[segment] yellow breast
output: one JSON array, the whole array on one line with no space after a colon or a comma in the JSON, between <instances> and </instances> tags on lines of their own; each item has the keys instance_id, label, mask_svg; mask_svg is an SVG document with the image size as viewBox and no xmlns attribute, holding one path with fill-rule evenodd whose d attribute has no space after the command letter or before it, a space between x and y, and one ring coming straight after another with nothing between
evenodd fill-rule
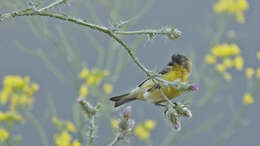
<instances>
[{"instance_id":1,"label":"yellow breast","mask_svg":"<svg viewBox=\"0 0 260 146\"><path fill-rule=\"evenodd\" d=\"M146 91L154 86L154 83L150 80L146 81L141 87L143 89L143 93L142 91L137 98L138 98L142 100L148 100L154 103L158 103L166 101L165 100L159 89L154 90L150 91L151 92L144 97L145 96L143 96ZM167 73L162 76L163 79L169 81L173 81L177 79L181 80L183 82L187 81L189 76L189 74L185 69L179 68L175 68L173 69L172 69ZM171 99L175 98L181 94L181 91L179 91L176 89L172 87L168 88L162 87L164 88L161 88L166 96L170 99Z\"/></svg>"}]
</instances>

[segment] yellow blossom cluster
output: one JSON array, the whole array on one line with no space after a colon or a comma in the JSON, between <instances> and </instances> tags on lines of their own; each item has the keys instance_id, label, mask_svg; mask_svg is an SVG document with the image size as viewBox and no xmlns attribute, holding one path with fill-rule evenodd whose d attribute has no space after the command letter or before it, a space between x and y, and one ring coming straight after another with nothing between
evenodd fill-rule
<instances>
[{"instance_id":1,"label":"yellow blossom cluster","mask_svg":"<svg viewBox=\"0 0 260 146\"><path fill-rule=\"evenodd\" d=\"M234 68L240 71L243 69L244 64L244 60L240 54L240 50L242 50L235 44L229 44L225 43L223 44L219 44L211 48L211 52L205 56L205 61L207 64L211 64L213 65L215 64L216 71L217 71L222 74L225 80L229 81L232 79L232 75L226 70L233 68Z\"/></svg>"},{"instance_id":2,"label":"yellow blossom cluster","mask_svg":"<svg viewBox=\"0 0 260 146\"><path fill-rule=\"evenodd\" d=\"M245 93L243 97L243 103L247 105L254 103L254 97L249 93Z\"/></svg>"},{"instance_id":3,"label":"yellow blossom cluster","mask_svg":"<svg viewBox=\"0 0 260 146\"><path fill-rule=\"evenodd\" d=\"M260 62L260 51L258 51L257 54L257 58Z\"/></svg>"},{"instance_id":4,"label":"yellow blossom cluster","mask_svg":"<svg viewBox=\"0 0 260 146\"><path fill-rule=\"evenodd\" d=\"M83 98L86 98L89 92L89 90L88 90L90 86L99 86L101 84L105 77L109 75L109 71L107 70L102 70L95 68L91 70L90 70L87 68L83 68L80 73L79 76L79 78L84 80L84 82L80 87L79 91L79 95ZM113 85L110 83L104 83L103 87L104 93L108 95L109 94L111 93L113 89Z\"/></svg>"},{"instance_id":5,"label":"yellow blossom cluster","mask_svg":"<svg viewBox=\"0 0 260 146\"><path fill-rule=\"evenodd\" d=\"M256 76L259 80L260 78L260 66L259 68L257 68L256 72Z\"/></svg>"},{"instance_id":6,"label":"yellow blossom cluster","mask_svg":"<svg viewBox=\"0 0 260 146\"><path fill-rule=\"evenodd\" d=\"M8 107L4 108L9 110L5 111L6 112L0 111L0 124L4 124L0 127L0 142L4 141L12 137L9 134L9 130L10 128L5 129L5 123L9 123L6 125L13 125L13 123L17 123L22 121L22 117L19 113L17 109L23 106L24 107L32 106L34 99L33 95L39 88L38 84L34 83L31 83L30 78L28 77L23 77L12 75L8 75L4 77L3 82L3 87L1 91L0 92L0 104L3 106L7 105Z\"/></svg>"},{"instance_id":7,"label":"yellow blossom cluster","mask_svg":"<svg viewBox=\"0 0 260 146\"><path fill-rule=\"evenodd\" d=\"M225 43L223 44L219 44L215 46L211 49L211 52L214 56L219 57L228 57L234 55L239 55L240 53L240 48L235 44L229 44Z\"/></svg>"},{"instance_id":8,"label":"yellow blossom cluster","mask_svg":"<svg viewBox=\"0 0 260 146\"><path fill-rule=\"evenodd\" d=\"M76 128L75 126L71 121L59 119L59 118L55 116L53 117L52 118L52 122L57 129L60 130L64 130L64 129L70 132L74 133L76 132Z\"/></svg>"},{"instance_id":9,"label":"yellow blossom cluster","mask_svg":"<svg viewBox=\"0 0 260 146\"><path fill-rule=\"evenodd\" d=\"M3 105L7 105L5 104L10 103L10 105L9 109L12 111L16 111L16 109L20 106L32 106L34 99L33 94L37 91L39 90L39 85L35 83L31 83L29 77L23 77L12 75L8 75L7 77L6 75L3 81L3 88L1 92L0 93L0 103Z\"/></svg>"},{"instance_id":10,"label":"yellow blossom cluster","mask_svg":"<svg viewBox=\"0 0 260 146\"><path fill-rule=\"evenodd\" d=\"M60 119L57 117L53 117L52 120L52 122L57 129L58 131L54 136L54 141L56 145L57 146L81 146L81 144L79 140L75 139L73 140L72 134L76 132L76 128L72 121L64 120Z\"/></svg>"},{"instance_id":11,"label":"yellow blossom cluster","mask_svg":"<svg viewBox=\"0 0 260 146\"><path fill-rule=\"evenodd\" d=\"M230 14L235 16L238 23L243 23L245 22L245 18L244 13L249 7L248 1L246 0L218 0L218 2L214 4L213 10L214 8L215 13L219 14L226 13Z\"/></svg>"},{"instance_id":12,"label":"yellow blossom cluster","mask_svg":"<svg viewBox=\"0 0 260 146\"><path fill-rule=\"evenodd\" d=\"M256 78L259 79L260 79L260 67L259 67L255 69L251 67L247 67L245 70L245 75L247 79L252 79L254 76L254 74ZM260 52L259 54L260 50L257 54L257 59L259 59L260 61Z\"/></svg>"},{"instance_id":13,"label":"yellow blossom cluster","mask_svg":"<svg viewBox=\"0 0 260 146\"><path fill-rule=\"evenodd\" d=\"M0 127L0 142L2 142L8 139L9 135L8 131L3 128Z\"/></svg>"},{"instance_id":14,"label":"yellow blossom cluster","mask_svg":"<svg viewBox=\"0 0 260 146\"><path fill-rule=\"evenodd\" d=\"M251 79L255 73L254 69L251 67L249 67L245 69L245 75L247 79Z\"/></svg>"},{"instance_id":15,"label":"yellow blossom cluster","mask_svg":"<svg viewBox=\"0 0 260 146\"><path fill-rule=\"evenodd\" d=\"M11 111L5 112L5 113L0 111L0 123L4 122L11 123L16 122L20 122L22 119L22 117L17 113L13 111Z\"/></svg>"},{"instance_id":16,"label":"yellow blossom cluster","mask_svg":"<svg viewBox=\"0 0 260 146\"><path fill-rule=\"evenodd\" d=\"M103 87L105 93L107 94L111 94L113 89L113 85L109 83L105 83Z\"/></svg>"},{"instance_id":17,"label":"yellow blossom cluster","mask_svg":"<svg viewBox=\"0 0 260 146\"><path fill-rule=\"evenodd\" d=\"M112 128L117 129L119 128L119 119L111 119L110 123L111 123Z\"/></svg>"},{"instance_id":18,"label":"yellow blossom cluster","mask_svg":"<svg viewBox=\"0 0 260 146\"><path fill-rule=\"evenodd\" d=\"M155 128L156 124L154 120L146 120L145 122L137 125L134 131L135 135L142 140L144 140L144 141L149 139L150 138L150 134L151 130Z\"/></svg>"},{"instance_id":19,"label":"yellow blossom cluster","mask_svg":"<svg viewBox=\"0 0 260 146\"><path fill-rule=\"evenodd\" d=\"M255 72L256 76L256 78L260 79L260 67L258 67ZM258 51L256 55L257 58L260 62L260 51Z\"/></svg>"},{"instance_id":20,"label":"yellow blossom cluster","mask_svg":"<svg viewBox=\"0 0 260 146\"><path fill-rule=\"evenodd\" d=\"M72 135L67 131L65 130L59 133L55 134L54 138L55 144L57 146L81 146L81 145L80 141L76 139L72 141Z\"/></svg>"}]
</instances>

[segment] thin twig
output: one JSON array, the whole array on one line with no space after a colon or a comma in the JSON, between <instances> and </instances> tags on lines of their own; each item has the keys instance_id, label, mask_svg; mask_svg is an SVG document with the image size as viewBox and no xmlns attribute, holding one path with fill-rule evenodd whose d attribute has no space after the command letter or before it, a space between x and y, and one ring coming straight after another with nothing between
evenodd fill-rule
<instances>
[{"instance_id":1,"label":"thin twig","mask_svg":"<svg viewBox=\"0 0 260 146\"><path fill-rule=\"evenodd\" d=\"M40 139L43 145L46 146L50 146L46 133L44 130L43 126L41 125L38 119L36 119L36 117L29 111L25 109L25 114L28 119L31 120L32 124L36 127L37 132L39 133Z\"/></svg>"},{"instance_id":2,"label":"thin twig","mask_svg":"<svg viewBox=\"0 0 260 146\"><path fill-rule=\"evenodd\" d=\"M66 3L67 0L58 0L52 3L47 6L40 9L38 10L40 11L44 11L52 8L64 3Z\"/></svg>"},{"instance_id":3,"label":"thin twig","mask_svg":"<svg viewBox=\"0 0 260 146\"><path fill-rule=\"evenodd\" d=\"M160 29L148 29L144 30L130 31L122 31L118 30L114 31L113 32L120 35L174 35L176 39L177 38L181 35L181 31L177 30L179 29L167 27L163 27Z\"/></svg>"},{"instance_id":4,"label":"thin twig","mask_svg":"<svg viewBox=\"0 0 260 146\"><path fill-rule=\"evenodd\" d=\"M102 32L108 35L114 39L127 51L129 55L142 71L144 71L146 75L150 78L154 77L154 73L150 71L144 66L143 66L134 54L131 48L126 45L116 34L127 35L148 34L159 34L174 35L176 38L179 37L180 33L177 29L167 28L156 30L148 30L128 31L111 31L109 28L95 24L87 22L87 21L80 18L77 18L63 14L44 11L56 6L65 2L67 1L65 0L58 0L41 9L32 8L28 8L23 10L13 12L0 15L0 22L5 20L19 16L34 16L34 15L51 17L62 20L71 22L91 28Z\"/></svg>"},{"instance_id":5,"label":"thin twig","mask_svg":"<svg viewBox=\"0 0 260 146\"><path fill-rule=\"evenodd\" d=\"M175 106L169 99L165 94L163 90L161 88L159 89L162 95L167 102L173 107Z\"/></svg>"},{"instance_id":6,"label":"thin twig","mask_svg":"<svg viewBox=\"0 0 260 146\"><path fill-rule=\"evenodd\" d=\"M116 135L114 139L108 146L114 146L120 139L120 133Z\"/></svg>"},{"instance_id":7,"label":"thin twig","mask_svg":"<svg viewBox=\"0 0 260 146\"><path fill-rule=\"evenodd\" d=\"M71 17L64 14L48 12L44 11L40 11L32 9L27 9L17 12L8 13L1 16L0 17L0 21L2 21L5 19L6 19L18 16L34 16L34 15L51 17L62 20L71 22L97 30L102 32L108 35L117 41L123 48L127 50L127 51L130 56L142 71L144 71L148 77L150 77L154 76L152 72L147 69L147 68L143 66L134 54L131 48L128 47L123 41L107 28L106 27L95 24L89 23L87 21L80 18Z\"/></svg>"}]
</instances>

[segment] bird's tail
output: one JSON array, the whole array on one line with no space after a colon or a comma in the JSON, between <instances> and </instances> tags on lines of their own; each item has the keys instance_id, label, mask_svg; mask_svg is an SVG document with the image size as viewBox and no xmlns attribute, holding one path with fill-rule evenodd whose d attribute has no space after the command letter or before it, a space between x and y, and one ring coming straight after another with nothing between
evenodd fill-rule
<instances>
[{"instance_id":1,"label":"bird's tail","mask_svg":"<svg viewBox=\"0 0 260 146\"><path fill-rule=\"evenodd\" d=\"M111 97L109 99L114 102L114 107L117 107L121 105L134 100L137 99L136 96L136 94L128 93L126 94L121 95L117 96Z\"/></svg>"}]
</instances>

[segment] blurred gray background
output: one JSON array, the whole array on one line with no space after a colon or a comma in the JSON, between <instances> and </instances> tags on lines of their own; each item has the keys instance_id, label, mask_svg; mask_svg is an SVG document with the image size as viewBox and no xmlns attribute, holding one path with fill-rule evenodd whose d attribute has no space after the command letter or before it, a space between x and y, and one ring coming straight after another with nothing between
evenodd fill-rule
<instances>
[{"instance_id":1,"label":"blurred gray background","mask_svg":"<svg viewBox=\"0 0 260 146\"><path fill-rule=\"evenodd\" d=\"M56 106L58 115L64 119L72 119L72 106L75 102L75 87L69 82L76 76L68 70L68 65L64 60L64 58L47 39L42 40L34 34L28 25L26 17L18 17L1 23L0 24L0 76L1 80L7 74L29 75L32 81L39 83L40 87L40 91L35 95L36 101L33 111L37 118L41 120L48 134L48 138L52 141L55 130L48 115L47 96L51 95ZM166 0L162 1L156 0L152 4L150 10L128 30L136 30L148 28L158 28L161 26L175 26L184 33L179 39L172 41L159 37L149 42L145 36L143 42L136 50L136 54L140 61L150 69L155 70L159 70L169 61L170 57L173 53L182 53L193 58L193 72L203 64L205 54L209 51L211 38L217 30L216 25L218 18L212 11L212 7L216 0ZM163 116L163 110L158 107L142 102L134 102L129 104L133 106L134 116L137 122L141 122L145 119L154 119L157 123L156 128L152 131L151 136L154 146L160 145L167 135L176 135L173 140L172 144L180 146L195 145L207 146L213 145L221 133L228 125L232 120L236 113L232 112L228 104L228 96L234 97L232 101L235 112L240 110L242 106L241 100L243 95L246 91L245 87L246 81L243 77L243 72L235 72L232 81L228 85L223 81L223 87L219 89L212 95L213 99L197 112L193 113L192 121L186 128L185 126L190 120L183 120L183 130L178 133L172 129ZM260 34L258 30L260 25L259 16L260 1L254 0L249 0L250 8L245 14L246 20L245 24L237 24L233 19L228 29L233 30L237 33L238 37L235 42L242 48L242 55L246 61L244 66L251 66L256 67L260 65L255 58L255 53L259 48L259 43ZM253 146L260 145L258 141L260 128L259 127L260 119L258 115L259 107L259 98L255 97L256 102L250 106L241 124L235 127L234 134L222 143L223 146ZM69 40L73 40L75 46L79 51L81 61L85 62L90 67L94 67L97 59L97 52L95 48L88 43L88 41L82 33L83 27L57 20L46 18L48 28L55 34L59 29L67 33ZM117 81L116 81L112 95L117 95L123 93L133 87L145 78L145 75L129 57L125 59L129 62ZM35 129L30 122L18 127L17 133L22 134L21 146L33 146L40 145L40 139ZM50 55L51 61L64 78L63 82L59 80L48 69L40 58L24 52L17 44L19 44L31 50L41 49L45 52ZM95 144L100 146L108 144L113 134L109 125L109 121L99 120L98 137ZM215 78L216 81L221 79L217 73L210 76L206 73L214 71L214 67L208 66L208 71L198 78L194 79L200 86L200 90L192 95L188 94L195 100L200 100L206 90L211 90L201 80L204 78ZM79 5L77 1L70 1L69 5L63 5L59 8L55 8L54 11L64 11L68 13L73 13L69 10L74 7L79 7L79 16L92 22L96 22L91 17L85 7ZM141 11L145 6L147 1L132 1L128 1L129 5L122 8L121 20L126 20L135 16L135 13L130 14L131 7ZM112 19L104 9L93 0L89 0L92 4L97 14L101 19L104 26L110 26ZM108 37L99 32L91 31L97 37L99 42L105 46L105 53L112 48L106 48L109 43ZM130 137L131 145L144 145L144 143L136 138ZM0 13L8 12L13 9L1 5L5 0L0 1ZM212 128L206 128L195 131L203 124L207 124ZM137 36L126 36L125 39L127 43ZM111 111L114 117L118 115L118 111ZM196 132L187 135L183 138L182 136L193 130ZM191 104L191 110L196 109L195 104ZM221 42L225 42L223 37ZM125 56L128 55L123 51ZM107 104L111 104L108 100ZM209 122L210 118L213 122ZM123 142L122 145L127 144Z\"/></svg>"}]
</instances>

